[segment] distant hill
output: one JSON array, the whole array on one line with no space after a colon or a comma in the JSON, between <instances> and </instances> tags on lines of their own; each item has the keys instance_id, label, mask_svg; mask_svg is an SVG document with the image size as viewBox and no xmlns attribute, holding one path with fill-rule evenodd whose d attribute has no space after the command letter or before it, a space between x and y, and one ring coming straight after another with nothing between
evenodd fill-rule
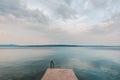
<instances>
[{"instance_id":1,"label":"distant hill","mask_svg":"<svg viewBox=\"0 0 120 80\"><path fill-rule=\"evenodd\" d=\"M63 44L59 44L45 45L23 45L9 44L0 44L0 47L120 47L120 46L114 46L100 45L69 45Z\"/></svg>"},{"instance_id":2,"label":"distant hill","mask_svg":"<svg viewBox=\"0 0 120 80\"><path fill-rule=\"evenodd\" d=\"M17 47L19 45L11 44L0 44L0 47Z\"/></svg>"},{"instance_id":3,"label":"distant hill","mask_svg":"<svg viewBox=\"0 0 120 80\"><path fill-rule=\"evenodd\" d=\"M78 45L27 45L29 46L25 46L28 47L78 47Z\"/></svg>"}]
</instances>

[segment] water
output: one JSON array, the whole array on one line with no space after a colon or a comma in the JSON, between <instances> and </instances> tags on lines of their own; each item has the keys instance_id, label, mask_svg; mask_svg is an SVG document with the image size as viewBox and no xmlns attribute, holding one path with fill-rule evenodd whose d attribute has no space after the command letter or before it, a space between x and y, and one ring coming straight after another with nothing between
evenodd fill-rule
<instances>
[{"instance_id":1,"label":"water","mask_svg":"<svg viewBox=\"0 0 120 80\"><path fill-rule=\"evenodd\" d=\"M49 66L49 64L50 60L54 60L56 69L57 68L68 68L73 69L75 73L79 80L120 80L120 47L96 47L98 48L92 47L48 47L44 48L40 47L42 48L0 48L0 80L40 80L43 75L45 71Z\"/></svg>"}]
</instances>

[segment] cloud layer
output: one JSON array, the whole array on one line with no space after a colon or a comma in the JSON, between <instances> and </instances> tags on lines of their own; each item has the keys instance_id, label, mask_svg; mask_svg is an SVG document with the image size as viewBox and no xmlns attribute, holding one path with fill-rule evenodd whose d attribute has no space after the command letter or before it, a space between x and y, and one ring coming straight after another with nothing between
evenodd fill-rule
<instances>
[{"instance_id":1,"label":"cloud layer","mask_svg":"<svg viewBox=\"0 0 120 80\"><path fill-rule=\"evenodd\" d=\"M59 1L57 0L30 0L24 1L26 0L0 0L0 42L1 44L6 43L27 44L55 44L59 43L66 44L97 44L116 45L120 45L120 37L119 39L120 31L120 26L119 28L120 22L120 9L119 11L120 5L119 6L120 1L118 0L112 1L114 0L63 0Z\"/></svg>"}]
</instances>

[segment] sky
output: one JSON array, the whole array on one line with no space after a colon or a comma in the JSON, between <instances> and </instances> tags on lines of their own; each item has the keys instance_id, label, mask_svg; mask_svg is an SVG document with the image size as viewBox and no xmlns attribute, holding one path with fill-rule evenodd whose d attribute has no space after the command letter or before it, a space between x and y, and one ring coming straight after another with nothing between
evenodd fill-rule
<instances>
[{"instance_id":1,"label":"sky","mask_svg":"<svg viewBox=\"0 0 120 80\"><path fill-rule=\"evenodd\" d=\"M120 36L119 38L120 32L120 0L0 0L0 44L72 44L99 45L120 45Z\"/></svg>"}]
</instances>

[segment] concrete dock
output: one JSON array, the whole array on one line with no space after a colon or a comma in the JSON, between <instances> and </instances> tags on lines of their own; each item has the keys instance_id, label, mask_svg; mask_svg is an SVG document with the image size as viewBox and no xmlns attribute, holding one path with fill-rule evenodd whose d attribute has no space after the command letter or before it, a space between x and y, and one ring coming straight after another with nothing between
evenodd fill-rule
<instances>
[{"instance_id":1,"label":"concrete dock","mask_svg":"<svg viewBox=\"0 0 120 80\"><path fill-rule=\"evenodd\" d=\"M71 69L58 69L52 68L54 69L48 68L43 77L42 76L42 80L78 80L73 70Z\"/></svg>"}]
</instances>

